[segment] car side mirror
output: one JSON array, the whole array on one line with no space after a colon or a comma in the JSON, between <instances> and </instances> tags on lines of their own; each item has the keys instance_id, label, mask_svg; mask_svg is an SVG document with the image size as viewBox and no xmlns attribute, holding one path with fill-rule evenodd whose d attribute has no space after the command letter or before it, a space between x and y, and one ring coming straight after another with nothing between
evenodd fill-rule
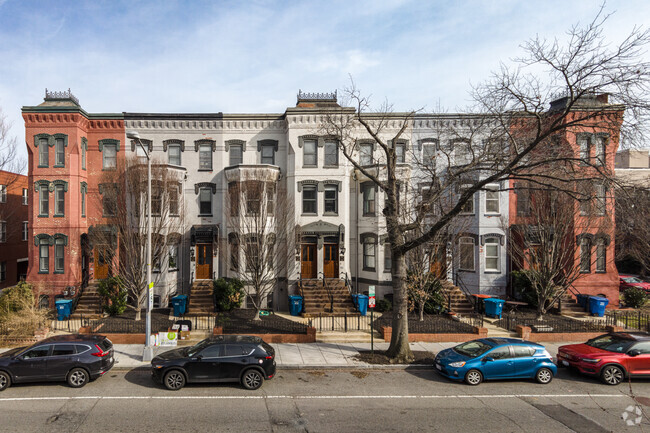
<instances>
[{"instance_id":1,"label":"car side mirror","mask_svg":"<svg viewBox=\"0 0 650 433\"><path fill-rule=\"evenodd\" d=\"M203 357L202 355L198 355L194 358L198 361L200 361L204 358Z\"/></svg>"},{"instance_id":2,"label":"car side mirror","mask_svg":"<svg viewBox=\"0 0 650 433\"><path fill-rule=\"evenodd\" d=\"M628 352L628 355L633 357L637 356L641 354L640 350L636 349L633 349Z\"/></svg>"},{"instance_id":3,"label":"car side mirror","mask_svg":"<svg viewBox=\"0 0 650 433\"><path fill-rule=\"evenodd\" d=\"M487 357L483 358L483 361L486 362L490 362L494 361L494 358L490 357Z\"/></svg>"}]
</instances>

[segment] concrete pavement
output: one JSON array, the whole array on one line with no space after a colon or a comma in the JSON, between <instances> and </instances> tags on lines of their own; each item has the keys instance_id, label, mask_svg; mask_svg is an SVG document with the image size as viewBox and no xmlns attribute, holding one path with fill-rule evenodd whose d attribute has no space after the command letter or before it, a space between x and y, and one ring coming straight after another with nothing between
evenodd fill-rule
<instances>
[{"instance_id":1,"label":"concrete pavement","mask_svg":"<svg viewBox=\"0 0 650 433\"><path fill-rule=\"evenodd\" d=\"M371 347L370 343L313 343L291 344L272 343L276 353L276 360L278 367L289 369L311 369L354 368L405 368L405 365L374 365L359 361L355 357L361 351L368 351ZM118 344L114 346L116 361L115 369L129 369L149 365L141 361L144 345L129 345ZM435 354L444 349L455 346L460 343L411 343L411 350L431 352ZM562 342L544 344L548 351L555 357L559 346L570 343ZM175 347L154 347L154 355L173 349ZM381 342L374 345L375 350L384 350L388 349L388 343Z\"/></svg>"}]
</instances>

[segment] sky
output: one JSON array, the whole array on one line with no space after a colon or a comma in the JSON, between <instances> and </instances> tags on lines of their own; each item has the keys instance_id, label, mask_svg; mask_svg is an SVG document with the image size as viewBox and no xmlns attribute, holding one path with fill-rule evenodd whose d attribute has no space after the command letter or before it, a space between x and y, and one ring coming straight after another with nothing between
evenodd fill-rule
<instances>
[{"instance_id":1,"label":"sky","mask_svg":"<svg viewBox=\"0 0 650 433\"><path fill-rule=\"evenodd\" d=\"M521 53L520 44L536 36L562 39L571 25L590 22L598 11L602 1L563 0L533 1L428 1L422 0L234 1L132 1L54 1L0 0L0 106L20 144L25 142L21 107L41 104L45 90L71 90L86 111L94 113L123 112L169 112L282 113L288 107L295 106L297 91L329 92L349 86L351 76L359 89L377 105L388 100L396 110L459 111L469 103L470 86L488 78L490 73ZM604 36L616 44L636 26L649 22L650 3L646 0L607 1L605 12L613 14L605 24Z\"/></svg>"}]
</instances>

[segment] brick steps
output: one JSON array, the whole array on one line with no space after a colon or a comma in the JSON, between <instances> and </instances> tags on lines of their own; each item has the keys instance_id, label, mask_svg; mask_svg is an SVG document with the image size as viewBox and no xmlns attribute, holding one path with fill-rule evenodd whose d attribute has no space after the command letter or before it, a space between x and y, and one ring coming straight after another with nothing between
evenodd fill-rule
<instances>
[{"instance_id":1,"label":"brick steps","mask_svg":"<svg viewBox=\"0 0 650 433\"><path fill-rule=\"evenodd\" d=\"M189 297L189 305L186 313L189 315L205 315L214 313L213 286L212 280L195 280L192 284Z\"/></svg>"},{"instance_id":2,"label":"brick steps","mask_svg":"<svg viewBox=\"0 0 650 433\"><path fill-rule=\"evenodd\" d=\"M304 280L302 290L304 298L303 303L304 307L303 316L308 317L315 317L321 314L344 314L342 313L354 314L356 310L344 281L339 279L333 280L328 279L326 283L328 288L323 287L323 280ZM332 297L332 301L330 301L330 292Z\"/></svg>"},{"instance_id":3,"label":"brick steps","mask_svg":"<svg viewBox=\"0 0 650 433\"><path fill-rule=\"evenodd\" d=\"M451 311L462 314L468 314L474 312L474 308L471 302L467 298L465 294L461 290L461 289L448 282L444 281L443 284L442 291L446 302L450 298Z\"/></svg>"},{"instance_id":4,"label":"brick steps","mask_svg":"<svg viewBox=\"0 0 650 433\"><path fill-rule=\"evenodd\" d=\"M97 282L91 282L84 290L78 302L75 310L71 317L76 318L82 316L102 315L101 298L97 292L98 284Z\"/></svg>"}]
</instances>

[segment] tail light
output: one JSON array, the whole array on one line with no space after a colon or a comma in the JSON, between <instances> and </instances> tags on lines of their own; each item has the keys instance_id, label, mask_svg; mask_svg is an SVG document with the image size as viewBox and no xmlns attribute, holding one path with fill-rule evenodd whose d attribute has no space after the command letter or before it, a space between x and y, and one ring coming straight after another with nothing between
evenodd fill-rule
<instances>
[{"instance_id":1,"label":"tail light","mask_svg":"<svg viewBox=\"0 0 650 433\"><path fill-rule=\"evenodd\" d=\"M95 346L98 351L99 352L95 352L91 353L91 355L99 357L104 357L110 354L110 351L108 351L104 352L96 343Z\"/></svg>"},{"instance_id":2,"label":"tail light","mask_svg":"<svg viewBox=\"0 0 650 433\"><path fill-rule=\"evenodd\" d=\"M270 356L266 356L265 359L272 359L275 357L272 355Z\"/></svg>"}]
</instances>

